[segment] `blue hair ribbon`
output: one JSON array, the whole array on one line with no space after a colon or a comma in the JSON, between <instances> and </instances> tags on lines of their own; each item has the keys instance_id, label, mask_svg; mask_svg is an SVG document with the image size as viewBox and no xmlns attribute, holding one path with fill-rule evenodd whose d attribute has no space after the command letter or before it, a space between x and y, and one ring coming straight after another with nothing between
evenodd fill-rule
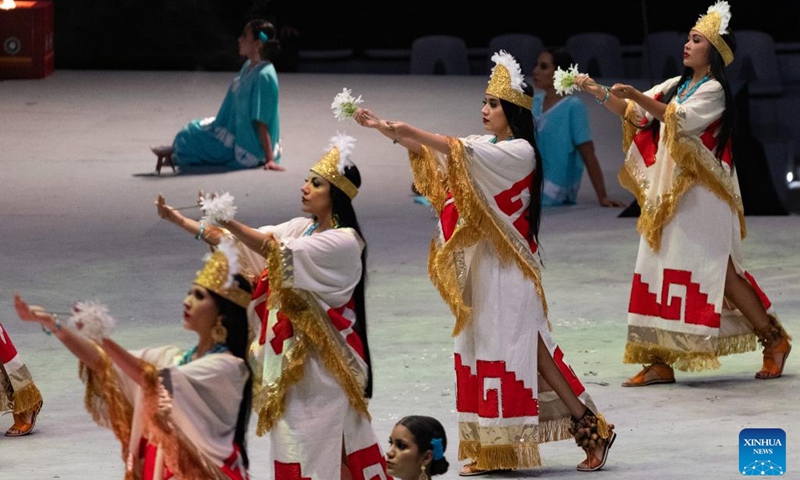
<instances>
[{"instance_id":1,"label":"blue hair ribbon","mask_svg":"<svg viewBox=\"0 0 800 480\"><path fill-rule=\"evenodd\" d=\"M439 460L444 458L444 450L442 438L434 438L430 440L433 452L433 460Z\"/></svg>"},{"instance_id":2,"label":"blue hair ribbon","mask_svg":"<svg viewBox=\"0 0 800 480\"><path fill-rule=\"evenodd\" d=\"M260 31L259 34L259 40L264 43L266 43L268 40L268 36L262 31Z\"/></svg>"}]
</instances>

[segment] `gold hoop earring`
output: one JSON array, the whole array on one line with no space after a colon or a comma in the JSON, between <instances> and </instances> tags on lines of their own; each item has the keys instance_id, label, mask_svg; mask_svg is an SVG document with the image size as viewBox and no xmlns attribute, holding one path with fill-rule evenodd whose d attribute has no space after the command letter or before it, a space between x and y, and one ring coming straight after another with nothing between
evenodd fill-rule
<instances>
[{"instance_id":1,"label":"gold hoop earring","mask_svg":"<svg viewBox=\"0 0 800 480\"><path fill-rule=\"evenodd\" d=\"M226 328L220 322L213 327L211 332L211 336L213 340L217 343L222 344L226 343L228 333Z\"/></svg>"}]
</instances>

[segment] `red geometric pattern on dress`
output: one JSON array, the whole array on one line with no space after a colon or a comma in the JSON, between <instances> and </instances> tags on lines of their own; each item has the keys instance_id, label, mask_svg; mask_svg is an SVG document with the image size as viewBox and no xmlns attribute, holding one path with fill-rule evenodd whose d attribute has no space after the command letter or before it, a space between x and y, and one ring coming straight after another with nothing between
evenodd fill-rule
<instances>
[{"instance_id":1,"label":"red geometric pattern on dress","mask_svg":"<svg viewBox=\"0 0 800 480\"><path fill-rule=\"evenodd\" d=\"M700 325L715 328L719 328L722 316L716 312L713 304L708 303L708 295L700 290L700 284L692 281L692 271L669 269L664 269L663 274L660 302L656 300L656 295L650 293L647 284L641 281L641 277L638 273L634 277L634 285L632 291L629 312L639 314L657 317L667 320L680 321L682 316L684 324ZM671 285L681 286L685 288L684 297L669 294Z\"/></svg>"},{"instance_id":2,"label":"red geometric pattern on dress","mask_svg":"<svg viewBox=\"0 0 800 480\"><path fill-rule=\"evenodd\" d=\"M346 341L351 348L363 359L365 360L363 344L360 337L352 328L355 323L355 301L352 297L347 303L341 307L328 309L327 313L334 327L345 336Z\"/></svg>"},{"instance_id":3,"label":"red geometric pattern on dress","mask_svg":"<svg viewBox=\"0 0 800 480\"><path fill-rule=\"evenodd\" d=\"M709 125L700 136L702 142L707 149L713 152L718 144L718 136L714 134L723 121L721 117ZM732 165L732 142L729 138L722 155L722 160L730 166Z\"/></svg>"},{"instance_id":4,"label":"red geometric pattern on dress","mask_svg":"<svg viewBox=\"0 0 800 480\"><path fill-rule=\"evenodd\" d=\"M457 209L451 192L447 192L446 199L440 215L440 222L445 242L451 237L456 227L459 217L459 213Z\"/></svg>"},{"instance_id":5,"label":"red geometric pattern on dress","mask_svg":"<svg viewBox=\"0 0 800 480\"><path fill-rule=\"evenodd\" d=\"M649 291L648 284L642 281L641 274L635 273L633 279L628 312L631 313L655 317L659 316L660 306L657 299L657 295Z\"/></svg>"},{"instance_id":6,"label":"red geometric pattern on dress","mask_svg":"<svg viewBox=\"0 0 800 480\"><path fill-rule=\"evenodd\" d=\"M745 276L755 291L757 295L762 303L765 309L768 310L771 308L771 302L764 292L757 283L753 276L749 272L743 271Z\"/></svg>"},{"instance_id":7,"label":"red geometric pattern on dress","mask_svg":"<svg viewBox=\"0 0 800 480\"><path fill-rule=\"evenodd\" d=\"M157 446L148 442L145 438L141 438L140 441L140 449L139 447L140 456L143 460L142 480L153 480L155 475L157 454L158 448ZM173 478L173 474L166 465L163 465L163 480L167 480Z\"/></svg>"},{"instance_id":8,"label":"red geometric pattern on dress","mask_svg":"<svg viewBox=\"0 0 800 480\"><path fill-rule=\"evenodd\" d=\"M456 353L454 356L456 377L456 406L458 412L467 413L478 413L478 397L479 395L477 375L473 375L469 366L463 364L460 354Z\"/></svg>"},{"instance_id":9,"label":"red geometric pattern on dress","mask_svg":"<svg viewBox=\"0 0 800 480\"><path fill-rule=\"evenodd\" d=\"M17 356L17 351L13 343L5 330L0 323L0 363L5 364L12 360L13 358Z\"/></svg>"},{"instance_id":10,"label":"red geometric pattern on dress","mask_svg":"<svg viewBox=\"0 0 800 480\"><path fill-rule=\"evenodd\" d=\"M353 480L384 480L391 479L386 470L386 461L377 443L367 447L353 452L347 456L347 463Z\"/></svg>"},{"instance_id":11,"label":"red geometric pattern on dress","mask_svg":"<svg viewBox=\"0 0 800 480\"><path fill-rule=\"evenodd\" d=\"M557 345L553 353L553 359L557 366L568 383L576 396L579 396L586 390L569 364L564 361L564 353Z\"/></svg>"},{"instance_id":12,"label":"red geometric pattern on dress","mask_svg":"<svg viewBox=\"0 0 800 480\"><path fill-rule=\"evenodd\" d=\"M478 404L478 416L485 418L511 418L538 415L538 401L533 395L533 390L524 386L523 381L517 380L515 372L507 370L505 361L489 361L477 360L477 370L478 384L481 388ZM500 378L500 392L496 389L485 390L485 381L490 378ZM502 399L498 398L502 391ZM502 402L502 412L499 407Z\"/></svg>"},{"instance_id":13,"label":"red geometric pattern on dress","mask_svg":"<svg viewBox=\"0 0 800 480\"><path fill-rule=\"evenodd\" d=\"M248 480L249 477L242 458L239 447L234 442L233 446L234 450L230 456L226 458L221 468L222 472L225 473L228 478L232 480Z\"/></svg>"},{"instance_id":14,"label":"red geometric pattern on dress","mask_svg":"<svg viewBox=\"0 0 800 480\"><path fill-rule=\"evenodd\" d=\"M293 330L293 326L289 317L279 310L276 315L277 319L276 323L272 328L274 336L270 341L271 348L275 354L280 354L282 353L284 341L294 336Z\"/></svg>"},{"instance_id":15,"label":"red geometric pattern on dress","mask_svg":"<svg viewBox=\"0 0 800 480\"><path fill-rule=\"evenodd\" d=\"M259 335L259 344L262 345L266 342L268 316L269 312L267 308L267 301L270 291L269 286L268 269L265 268L261 273L261 274L253 289L253 293L251 297L251 302L255 302L254 311L260 320L261 324L261 327Z\"/></svg>"},{"instance_id":16,"label":"red geometric pattern on dress","mask_svg":"<svg viewBox=\"0 0 800 480\"><path fill-rule=\"evenodd\" d=\"M535 171L534 169L529 175L513 184L510 188L497 194L494 198L496 203L501 211L510 217L516 214L519 214L513 224L516 229L523 237L527 239L530 232L530 223L529 219L530 211L524 205L520 197L526 190L530 195L532 181ZM531 240L530 243L531 250L535 253L538 247L535 242Z\"/></svg>"},{"instance_id":17,"label":"red geometric pattern on dress","mask_svg":"<svg viewBox=\"0 0 800 480\"><path fill-rule=\"evenodd\" d=\"M303 477L302 475L300 463L285 463L277 461L274 461L274 476L275 480L311 480L311 477Z\"/></svg>"},{"instance_id":18,"label":"red geometric pattern on dress","mask_svg":"<svg viewBox=\"0 0 800 480\"><path fill-rule=\"evenodd\" d=\"M673 320L680 320L682 307L684 311L684 323L688 324L699 325L715 328L719 328L721 321L721 315L715 311L714 305L708 303L708 295L700 290L700 284L692 281L692 271L665 269L663 273L663 283L661 299L662 311L662 318ZM685 300L677 296L668 297L671 284L685 287Z\"/></svg>"}]
</instances>

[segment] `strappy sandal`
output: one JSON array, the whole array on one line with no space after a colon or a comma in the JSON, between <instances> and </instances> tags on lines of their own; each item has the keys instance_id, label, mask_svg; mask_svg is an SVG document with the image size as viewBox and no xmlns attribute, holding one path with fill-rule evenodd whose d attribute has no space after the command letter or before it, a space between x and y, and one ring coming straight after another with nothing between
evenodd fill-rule
<instances>
[{"instance_id":1,"label":"strappy sandal","mask_svg":"<svg viewBox=\"0 0 800 480\"><path fill-rule=\"evenodd\" d=\"M30 423L23 422L21 414L13 414L14 424L5 432L5 436L14 437L24 436L32 433L35 426L37 417L43 405L43 401L41 401L31 410Z\"/></svg>"},{"instance_id":2,"label":"strappy sandal","mask_svg":"<svg viewBox=\"0 0 800 480\"><path fill-rule=\"evenodd\" d=\"M755 332L763 346L763 362L761 370L755 374L755 378L760 379L772 379L781 377L788 357L791 350L790 337L785 332L775 319L771 318L770 323L765 329ZM779 366L775 360L775 355L780 355L784 355Z\"/></svg>"},{"instance_id":3,"label":"strappy sandal","mask_svg":"<svg viewBox=\"0 0 800 480\"><path fill-rule=\"evenodd\" d=\"M656 363L649 365L645 365L639 373L623 382L622 387L635 387L659 384L668 384L675 383L674 369L671 366L663 363Z\"/></svg>"},{"instance_id":4,"label":"strappy sandal","mask_svg":"<svg viewBox=\"0 0 800 480\"><path fill-rule=\"evenodd\" d=\"M501 469L485 470L481 470L476 468L476 462L472 462L464 465L461 469L457 475L465 477L470 476L477 476L495 473L502 472L506 472L511 470L509 469Z\"/></svg>"},{"instance_id":5,"label":"strappy sandal","mask_svg":"<svg viewBox=\"0 0 800 480\"><path fill-rule=\"evenodd\" d=\"M573 436L577 445L583 449L587 456L586 460L577 466L577 470L583 472L588 472L600 470L605 466L608 456L609 451L616 438L615 428L613 424L608 424L605 419L601 414L595 414L588 407L583 415L579 420L572 417L569 431ZM598 448L602 448L602 457L598 457L595 453ZM592 466L593 460L599 460L598 465Z\"/></svg>"}]
</instances>

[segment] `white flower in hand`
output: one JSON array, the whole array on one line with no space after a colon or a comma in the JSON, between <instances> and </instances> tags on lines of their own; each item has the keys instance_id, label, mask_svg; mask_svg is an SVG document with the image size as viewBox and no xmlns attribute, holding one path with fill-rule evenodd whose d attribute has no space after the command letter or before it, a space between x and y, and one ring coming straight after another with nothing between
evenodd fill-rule
<instances>
[{"instance_id":1,"label":"white flower in hand","mask_svg":"<svg viewBox=\"0 0 800 480\"><path fill-rule=\"evenodd\" d=\"M580 74L577 67L577 64L572 64L566 71L558 67L554 74L554 85L557 93L562 96L571 94L579 88L575 83L575 77Z\"/></svg>"},{"instance_id":2,"label":"white flower in hand","mask_svg":"<svg viewBox=\"0 0 800 480\"><path fill-rule=\"evenodd\" d=\"M203 195L200 199L200 207L204 214L204 217L213 222L227 222L233 219L236 211L236 206L233 204L234 198L228 191L221 194L214 193Z\"/></svg>"},{"instance_id":3,"label":"white flower in hand","mask_svg":"<svg viewBox=\"0 0 800 480\"><path fill-rule=\"evenodd\" d=\"M106 306L97 302L91 301L76 302L73 308L73 313L69 320L69 324L77 331L84 336L100 344L103 338L108 338L116 323L115 319L108 314L108 310Z\"/></svg>"},{"instance_id":4,"label":"white flower in hand","mask_svg":"<svg viewBox=\"0 0 800 480\"><path fill-rule=\"evenodd\" d=\"M335 118L342 121L353 117L357 109L359 104L363 102L361 95L356 98L352 97L350 89L344 88L342 92L338 93L335 97L331 105Z\"/></svg>"}]
</instances>

